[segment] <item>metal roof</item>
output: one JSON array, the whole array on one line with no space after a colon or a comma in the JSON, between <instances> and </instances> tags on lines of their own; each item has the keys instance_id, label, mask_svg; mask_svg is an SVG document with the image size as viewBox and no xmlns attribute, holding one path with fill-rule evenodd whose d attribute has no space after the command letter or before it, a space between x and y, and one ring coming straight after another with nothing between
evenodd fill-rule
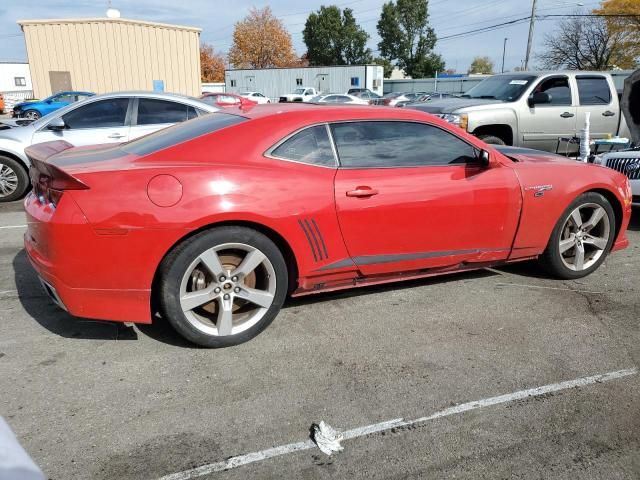
<instances>
[{"instance_id":1,"label":"metal roof","mask_svg":"<svg viewBox=\"0 0 640 480\"><path fill-rule=\"evenodd\" d=\"M17 23L23 28L27 25L42 25L65 24L84 24L107 23L119 23L133 25L137 25L158 28L162 28L174 30L185 30L200 33L203 29L195 27L168 24L153 22L121 18L113 18L101 17L99 18L85 18L63 19L45 19L23 20L18 20Z\"/></svg>"}]
</instances>

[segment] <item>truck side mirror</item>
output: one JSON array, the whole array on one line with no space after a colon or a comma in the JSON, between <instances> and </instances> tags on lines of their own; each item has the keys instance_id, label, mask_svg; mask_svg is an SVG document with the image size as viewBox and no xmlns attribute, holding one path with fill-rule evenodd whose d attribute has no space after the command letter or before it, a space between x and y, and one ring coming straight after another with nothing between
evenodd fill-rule
<instances>
[{"instance_id":1,"label":"truck side mirror","mask_svg":"<svg viewBox=\"0 0 640 480\"><path fill-rule=\"evenodd\" d=\"M529 97L528 101L530 108L538 104L550 104L552 99L550 94L546 92L537 92Z\"/></svg>"}]
</instances>

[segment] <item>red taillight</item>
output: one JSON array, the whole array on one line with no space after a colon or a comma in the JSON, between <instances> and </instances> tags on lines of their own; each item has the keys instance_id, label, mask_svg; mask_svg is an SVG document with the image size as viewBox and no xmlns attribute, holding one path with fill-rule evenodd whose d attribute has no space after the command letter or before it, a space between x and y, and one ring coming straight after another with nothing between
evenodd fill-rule
<instances>
[{"instance_id":1,"label":"red taillight","mask_svg":"<svg viewBox=\"0 0 640 480\"><path fill-rule=\"evenodd\" d=\"M384 99L383 101L384 105L389 105L391 103L391 99Z\"/></svg>"}]
</instances>

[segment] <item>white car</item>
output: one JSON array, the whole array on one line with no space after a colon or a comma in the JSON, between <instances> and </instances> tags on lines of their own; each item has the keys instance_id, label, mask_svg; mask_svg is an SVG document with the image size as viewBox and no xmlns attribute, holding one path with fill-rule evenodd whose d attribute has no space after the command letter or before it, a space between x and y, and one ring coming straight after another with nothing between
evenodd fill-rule
<instances>
[{"instance_id":1,"label":"white car","mask_svg":"<svg viewBox=\"0 0 640 480\"><path fill-rule=\"evenodd\" d=\"M311 99L311 103L320 103L341 104L364 105L368 105L369 101L352 95L346 94L330 94L322 94L315 97Z\"/></svg>"},{"instance_id":2,"label":"white car","mask_svg":"<svg viewBox=\"0 0 640 480\"><path fill-rule=\"evenodd\" d=\"M24 151L26 147L38 143L59 140L64 140L75 146L81 146L112 143L123 143L167 127L220 109L193 98L174 94L147 92L120 92L93 96L83 101L73 103L49 114L25 126L0 122L0 203L18 199L26 192L30 184L28 171L30 163Z\"/></svg>"},{"instance_id":3,"label":"white car","mask_svg":"<svg viewBox=\"0 0 640 480\"><path fill-rule=\"evenodd\" d=\"M294 102L308 102L314 97L318 96L320 92L318 92L315 88L309 87L304 87L300 88L297 88L291 93L279 96L279 103Z\"/></svg>"},{"instance_id":4,"label":"white car","mask_svg":"<svg viewBox=\"0 0 640 480\"><path fill-rule=\"evenodd\" d=\"M259 104L264 104L271 103L271 100L269 98L258 92L244 92L239 94L241 96L248 99L258 103Z\"/></svg>"}]
</instances>

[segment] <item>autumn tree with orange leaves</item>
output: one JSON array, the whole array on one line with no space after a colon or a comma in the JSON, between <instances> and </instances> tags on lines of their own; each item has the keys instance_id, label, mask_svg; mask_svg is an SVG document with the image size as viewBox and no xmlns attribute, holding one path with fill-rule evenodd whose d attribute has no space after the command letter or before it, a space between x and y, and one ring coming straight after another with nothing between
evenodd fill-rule
<instances>
[{"instance_id":1,"label":"autumn tree with orange leaves","mask_svg":"<svg viewBox=\"0 0 640 480\"><path fill-rule=\"evenodd\" d=\"M268 6L262 9L252 8L247 16L242 20L236 23L233 35L233 43L228 56L229 63L236 68L262 68L299 66L300 58L296 56L292 43L291 37L280 20L273 15L271 10Z\"/></svg>"},{"instance_id":2,"label":"autumn tree with orange leaves","mask_svg":"<svg viewBox=\"0 0 640 480\"><path fill-rule=\"evenodd\" d=\"M223 54L215 52L212 46L203 43L200 48L201 77L201 81L207 83L225 82L225 59Z\"/></svg>"}]
</instances>

